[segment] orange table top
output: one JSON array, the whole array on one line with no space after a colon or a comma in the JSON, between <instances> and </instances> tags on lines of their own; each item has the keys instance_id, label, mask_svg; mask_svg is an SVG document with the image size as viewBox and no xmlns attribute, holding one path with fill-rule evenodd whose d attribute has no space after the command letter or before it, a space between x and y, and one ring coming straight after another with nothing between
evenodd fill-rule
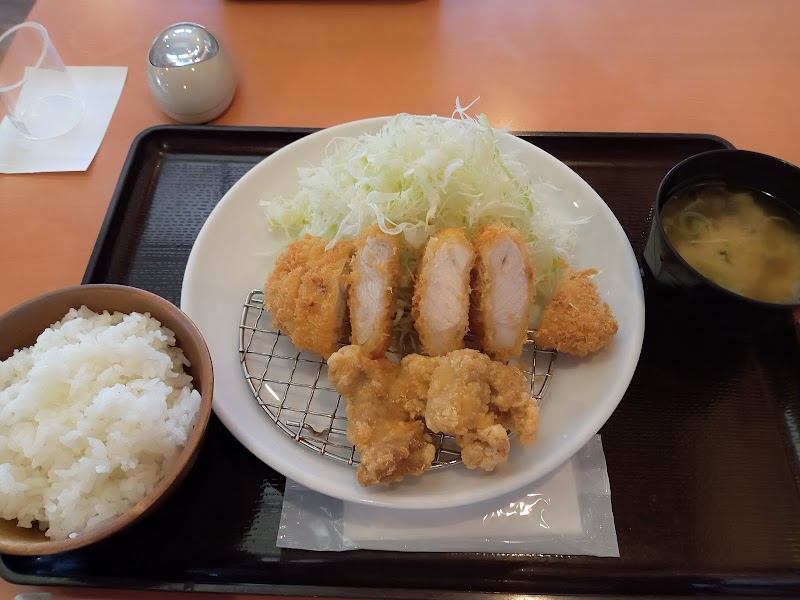
<instances>
[{"instance_id":1,"label":"orange table top","mask_svg":"<svg viewBox=\"0 0 800 600\"><path fill-rule=\"evenodd\" d=\"M405 112L449 115L458 96L465 102L482 97L474 109L487 114L495 125L510 123L515 130L679 132L716 133L742 148L763 151L800 165L797 61L800 56L800 4L794 0L773 0L768 6L759 0L604 0L307 0L38 0L29 18L46 26L67 65L127 65L127 82L99 152L87 172L0 176L0 312L50 289L80 282L131 141L143 128L172 121L159 111L148 89L144 70L150 43L162 28L182 19L205 24L227 47L238 73L238 93L231 107L215 124L281 126L326 126L361 118ZM57 598L103 598L112 595L101 591L53 590ZM175 595L113 592L114 598L171 598ZM10 597L20 589L0 581L0 597Z\"/></svg>"}]
</instances>

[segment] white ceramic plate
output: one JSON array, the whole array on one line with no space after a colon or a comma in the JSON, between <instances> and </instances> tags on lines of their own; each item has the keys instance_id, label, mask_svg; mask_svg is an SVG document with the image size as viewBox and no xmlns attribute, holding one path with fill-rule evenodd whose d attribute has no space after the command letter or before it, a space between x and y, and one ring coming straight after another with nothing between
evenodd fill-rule
<instances>
[{"instance_id":1,"label":"white ceramic plate","mask_svg":"<svg viewBox=\"0 0 800 600\"><path fill-rule=\"evenodd\" d=\"M502 149L516 152L519 160L535 175L558 186L564 196L559 208L567 219L590 218L590 223L579 228L579 239L572 264L576 268L598 267L597 285L619 321L620 329L609 349L582 360L560 355L540 416L539 438L527 448L513 442L509 460L491 473L470 471L461 465L431 471L420 477L411 477L389 487L361 488L356 481L354 468L321 456L297 443L278 428L254 400L242 373L238 350L238 331L244 299L249 291L262 285L269 267L285 243L282 237L266 231L258 201L297 190L297 167L320 163L327 144L338 136L354 136L378 130L388 119L376 118L344 124L314 133L280 150L257 165L232 187L209 216L192 248L183 283L181 308L191 317L203 333L211 352L215 373L214 411L236 438L254 454L277 471L314 490L340 499L380 506L411 509L441 508L469 504L511 492L548 474L576 453L604 424L618 404L629 383L640 355L644 329L644 302L638 266L625 233L608 207L592 188L565 165L541 149L506 133L496 134Z\"/></svg>"}]
</instances>

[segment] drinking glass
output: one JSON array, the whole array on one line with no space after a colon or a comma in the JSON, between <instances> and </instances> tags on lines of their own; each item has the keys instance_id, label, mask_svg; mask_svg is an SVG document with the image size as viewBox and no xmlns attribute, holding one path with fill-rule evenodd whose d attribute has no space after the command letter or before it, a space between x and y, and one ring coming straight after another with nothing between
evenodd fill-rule
<instances>
[{"instance_id":1,"label":"drinking glass","mask_svg":"<svg viewBox=\"0 0 800 600\"><path fill-rule=\"evenodd\" d=\"M21 135L31 139L45 139L59 136L73 129L82 120L84 105L46 29L40 23L26 22L13 27L0 37L0 102L7 117Z\"/></svg>"}]
</instances>

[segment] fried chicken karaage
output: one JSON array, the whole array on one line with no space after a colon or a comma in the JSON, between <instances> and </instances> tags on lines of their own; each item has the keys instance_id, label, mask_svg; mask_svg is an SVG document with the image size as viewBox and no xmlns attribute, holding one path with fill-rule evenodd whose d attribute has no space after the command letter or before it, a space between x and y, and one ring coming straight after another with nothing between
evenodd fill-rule
<instances>
[{"instance_id":1,"label":"fried chicken karaage","mask_svg":"<svg viewBox=\"0 0 800 600\"><path fill-rule=\"evenodd\" d=\"M359 452L360 462L357 472L357 480L363 486L397 481L408 475L420 475L431 467L436 451L422 421L414 419L414 415L424 403L424 397L417 395L427 387L419 375L428 372L427 366L412 360L399 367L386 358L373 359L360 346L344 346L328 359L329 377L334 386L345 399L348 423L347 436Z\"/></svg>"},{"instance_id":2,"label":"fried chicken karaage","mask_svg":"<svg viewBox=\"0 0 800 600\"><path fill-rule=\"evenodd\" d=\"M423 417L431 430L453 435L462 450L462 460L467 467L491 471L508 457L510 446L507 430L511 430L523 444L530 443L536 435L538 420L538 406L532 398L525 374L518 369L495 362L475 350L458 350L439 357L407 355L398 366L385 358L373 359L359 346L346 346L328 359L330 381L347 402L348 438L356 447L361 457L357 477L362 486L395 481L409 474L419 475L430 467L435 456L435 449L419 417Z\"/></svg>"},{"instance_id":3,"label":"fried chicken karaage","mask_svg":"<svg viewBox=\"0 0 800 600\"><path fill-rule=\"evenodd\" d=\"M437 366L431 377L424 420L432 431L452 434L461 448L462 461L469 468L479 468L490 471L508 458L510 443L506 430L510 429L524 445L530 443L535 438L538 422L538 404L531 398L530 387L523 371L493 360L471 348L452 352L437 359Z\"/></svg>"}]
</instances>

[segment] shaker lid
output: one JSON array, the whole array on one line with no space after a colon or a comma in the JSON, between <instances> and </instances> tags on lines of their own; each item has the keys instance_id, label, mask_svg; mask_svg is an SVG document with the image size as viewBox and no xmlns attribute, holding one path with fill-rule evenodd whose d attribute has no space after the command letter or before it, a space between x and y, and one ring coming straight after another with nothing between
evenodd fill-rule
<instances>
[{"instance_id":1,"label":"shaker lid","mask_svg":"<svg viewBox=\"0 0 800 600\"><path fill-rule=\"evenodd\" d=\"M152 65L159 68L189 66L212 58L219 52L219 44L212 34L201 25L189 22L180 22L172 25L161 32L153 42L149 54L149 60Z\"/></svg>"}]
</instances>

